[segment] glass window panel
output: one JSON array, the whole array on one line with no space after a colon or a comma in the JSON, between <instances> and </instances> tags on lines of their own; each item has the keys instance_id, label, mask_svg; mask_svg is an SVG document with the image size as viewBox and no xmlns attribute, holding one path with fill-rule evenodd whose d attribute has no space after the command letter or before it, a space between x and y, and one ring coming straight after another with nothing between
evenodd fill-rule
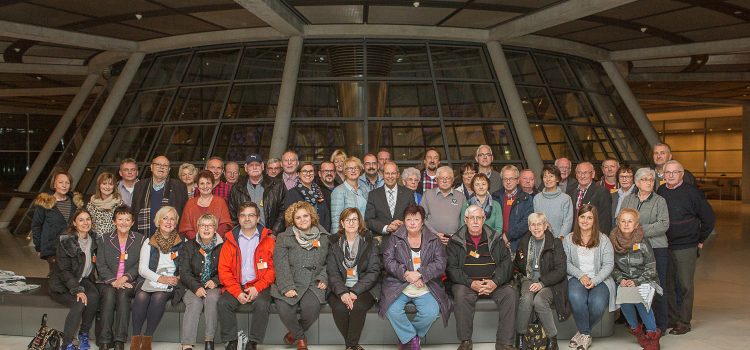
<instances>
[{"instance_id":1,"label":"glass window panel","mask_svg":"<svg viewBox=\"0 0 750 350\"><path fill-rule=\"evenodd\" d=\"M223 124L219 131L214 149L212 154L219 156L226 160L233 160L241 163L245 161L246 156L256 152L267 158L269 153L273 129L273 123L247 125L245 124Z\"/></svg>"},{"instance_id":2,"label":"glass window panel","mask_svg":"<svg viewBox=\"0 0 750 350\"><path fill-rule=\"evenodd\" d=\"M298 84L293 114L294 118L329 118L342 117L346 118L357 117L364 117L366 113L366 103L365 86L364 82L348 81L342 82L308 83L302 83Z\"/></svg>"},{"instance_id":3,"label":"glass window panel","mask_svg":"<svg viewBox=\"0 0 750 350\"><path fill-rule=\"evenodd\" d=\"M534 84L542 84L542 80L538 73L532 58L530 54L525 52L509 51L504 51L505 56L509 66L515 82L519 84L527 83Z\"/></svg>"},{"instance_id":4,"label":"glass window panel","mask_svg":"<svg viewBox=\"0 0 750 350\"><path fill-rule=\"evenodd\" d=\"M620 160L630 163L642 162L641 156L638 156L639 152L636 150L636 146L631 140L628 134L622 129L618 129L610 128L608 130L613 142L620 154Z\"/></svg>"},{"instance_id":5,"label":"glass window panel","mask_svg":"<svg viewBox=\"0 0 750 350\"><path fill-rule=\"evenodd\" d=\"M742 174L742 150L737 150L735 151L711 151L707 152L706 167L711 173L738 175ZM679 161L682 161L681 157Z\"/></svg>"},{"instance_id":6,"label":"glass window panel","mask_svg":"<svg viewBox=\"0 0 750 350\"><path fill-rule=\"evenodd\" d=\"M298 153L300 161L319 161L328 160L333 151L340 148L345 150L349 156L363 157L364 153L364 129L361 123L312 124L310 123L293 123L290 128L289 135L289 145L288 149L293 149Z\"/></svg>"},{"instance_id":7,"label":"glass window panel","mask_svg":"<svg viewBox=\"0 0 750 350\"><path fill-rule=\"evenodd\" d=\"M552 161L561 157L565 157L575 159L574 153L566 140L564 128L560 125L552 124L531 124L532 133L543 160L548 161Z\"/></svg>"},{"instance_id":8,"label":"glass window panel","mask_svg":"<svg viewBox=\"0 0 750 350\"><path fill-rule=\"evenodd\" d=\"M602 137L604 133L603 129L598 127L594 128L587 126L569 126L572 132L572 136L575 143L576 148L584 160L593 161L602 161L608 157L612 157L616 158L612 151L612 147L606 139Z\"/></svg>"},{"instance_id":9,"label":"glass window panel","mask_svg":"<svg viewBox=\"0 0 750 350\"><path fill-rule=\"evenodd\" d=\"M129 86L129 90L136 89L140 86L144 79L150 67L154 60L150 57L143 60L136 73Z\"/></svg>"},{"instance_id":10,"label":"glass window panel","mask_svg":"<svg viewBox=\"0 0 750 350\"><path fill-rule=\"evenodd\" d=\"M158 122L162 121L174 95L175 89L169 89L165 90L140 92L135 99L122 124L132 124Z\"/></svg>"},{"instance_id":11,"label":"glass window panel","mask_svg":"<svg viewBox=\"0 0 750 350\"><path fill-rule=\"evenodd\" d=\"M59 116L39 115L1 114L0 115L0 138L3 142L0 146L0 150L17 150L21 151L32 150L41 150L50 135L55 128L59 120Z\"/></svg>"},{"instance_id":12,"label":"glass window panel","mask_svg":"<svg viewBox=\"0 0 750 350\"><path fill-rule=\"evenodd\" d=\"M554 96L566 120L571 122L590 123L599 123L598 119L593 112L588 100L582 92L574 91L553 90Z\"/></svg>"},{"instance_id":13,"label":"glass window panel","mask_svg":"<svg viewBox=\"0 0 750 350\"><path fill-rule=\"evenodd\" d=\"M209 87L181 88L171 111L169 119L174 121L179 120L183 121L188 120L198 120L219 119L220 115L228 90L228 86L211 86Z\"/></svg>"},{"instance_id":14,"label":"glass window panel","mask_svg":"<svg viewBox=\"0 0 750 350\"><path fill-rule=\"evenodd\" d=\"M593 107L597 111L598 115L602 121L606 124L611 125L623 125L619 117L617 109L610 98L608 96L596 93L589 93Z\"/></svg>"},{"instance_id":15,"label":"glass window panel","mask_svg":"<svg viewBox=\"0 0 750 350\"><path fill-rule=\"evenodd\" d=\"M704 133L696 131L695 133L668 133L665 137L665 142L669 144L673 152L674 151L702 151L704 148Z\"/></svg>"},{"instance_id":16,"label":"glass window panel","mask_svg":"<svg viewBox=\"0 0 750 350\"><path fill-rule=\"evenodd\" d=\"M443 46L431 45L430 48L435 77L440 78L471 79L492 79L488 64L483 51L480 47L469 46L465 47Z\"/></svg>"},{"instance_id":17,"label":"glass window panel","mask_svg":"<svg viewBox=\"0 0 750 350\"><path fill-rule=\"evenodd\" d=\"M742 142L742 131L733 129L729 131L725 129L713 129L713 131L709 131L707 135L706 144L708 150L741 150L743 145Z\"/></svg>"},{"instance_id":18,"label":"glass window panel","mask_svg":"<svg viewBox=\"0 0 750 350\"><path fill-rule=\"evenodd\" d=\"M435 118L439 117L434 91L433 84L429 83L408 83L386 82L377 82L375 83L370 83L368 92L369 98L369 116L378 118L383 117L428 117Z\"/></svg>"},{"instance_id":19,"label":"glass window panel","mask_svg":"<svg viewBox=\"0 0 750 350\"><path fill-rule=\"evenodd\" d=\"M364 47L360 44L354 44L350 45L305 45L302 53L299 76L304 78L307 77L360 77L364 75Z\"/></svg>"},{"instance_id":20,"label":"glass window panel","mask_svg":"<svg viewBox=\"0 0 750 350\"><path fill-rule=\"evenodd\" d=\"M154 87L158 86L171 85L179 83L182 77L189 60L189 53L184 53L182 54L172 55L157 57L153 64L143 85L143 87Z\"/></svg>"},{"instance_id":21,"label":"glass window panel","mask_svg":"<svg viewBox=\"0 0 750 350\"><path fill-rule=\"evenodd\" d=\"M518 90L520 98L528 119L533 120L558 120L557 113L545 89L544 88L530 87L525 87L519 86Z\"/></svg>"},{"instance_id":22,"label":"glass window panel","mask_svg":"<svg viewBox=\"0 0 750 350\"><path fill-rule=\"evenodd\" d=\"M116 125L124 122L123 119L126 114L128 110L133 104L133 100L135 96L135 92L130 92L125 94L122 100L118 106L112 118L110 125ZM101 106L93 106L94 108L99 107L95 110L100 110Z\"/></svg>"},{"instance_id":23,"label":"glass window panel","mask_svg":"<svg viewBox=\"0 0 750 350\"><path fill-rule=\"evenodd\" d=\"M240 64L236 79L282 79L283 71L286 55L286 47L247 47L244 51Z\"/></svg>"},{"instance_id":24,"label":"glass window panel","mask_svg":"<svg viewBox=\"0 0 750 350\"><path fill-rule=\"evenodd\" d=\"M535 56L539 65L540 69L548 84L552 86L571 87L578 87L578 83L572 71L564 58L537 54Z\"/></svg>"},{"instance_id":25,"label":"glass window panel","mask_svg":"<svg viewBox=\"0 0 750 350\"><path fill-rule=\"evenodd\" d=\"M189 83L194 82L203 82L220 81L232 79L236 69L237 61L240 51L239 49L230 49L228 50L199 52L194 55L186 76L185 82Z\"/></svg>"},{"instance_id":26,"label":"glass window panel","mask_svg":"<svg viewBox=\"0 0 750 350\"><path fill-rule=\"evenodd\" d=\"M111 162L114 163L126 158L133 158L141 161L147 159L149 149L155 138L158 129L157 125L152 127L138 127L120 128L115 136L103 161L107 163Z\"/></svg>"},{"instance_id":27,"label":"glass window panel","mask_svg":"<svg viewBox=\"0 0 750 350\"><path fill-rule=\"evenodd\" d=\"M704 162L705 160L703 151L674 151L674 149L672 153L674 159L678 159L685 169L691 171L694 175L698 176L702 176L704 173Z\"/></svg>"},{"instance_id":28,"label":"glass window panel","mask_svg":"<svg viewBox=\"0 0 750 350\"><path fill-rule=\"evenodd\" d=\"M394 160L401 161L421 161L428 147L436 147L444 160L445 154L443 143L442 131L439 122L368 122L368 135L370 150L376 150L380 148L388 148L392 150Z\"/></svg>"},{"instance_id":29,"label":"glass window panel","mask_svg":"<svg viewBox=\"0 0 750 350\"><path fill-rule=\"evenodd\" d=\"M474 160L476 154L476 150L479 145L486 144L492 148L495 162L509 161L518 159L513 147L510 132L506 124L489 124L445 123L445 132L452 160Z\"/></svg>"},{"instance_id":30,"label":"glass window panel","mask_svg":"<svg viewBox=\"0 0 750 350\"><path fill-rule=\"evenodd\" d=\"M229 98L229 101L225 110L224 115L224 119L263 118L275 118L280 88L280 84L258 84L256 85L235 85Z\"/></svg>"},{"instance_id":31,"label":"glass window panel","mask_svg":"<svg viewBox=\"0 0 750 350\"><path fill-rule=\"evenodd\" d=\"M501 118L505 118L504 112L500 104L498 92L493 84L450 83L438 83L438 89L444 118L469 118L474 119Z\"/></svg>"},{"instance_id":32,"label":"glass window panel","mask_svg":"<svg viewBox=\"0 0 750 350\"><path fill-rule=\"evenodd\" d=\"M172 163L186 161L202 160L207 156L216 125L183 125L181 126L165 126L162 131L160 138L155 149L154 154L164 154Z\"/></svg>"},{"instance_id":33,"label":"glass window panel","mask_svg":"<svg viewBox=\"0 0 750 350\"><path fill-rule=\"evenodd\" d=\"M582 84L585 89L595 91L602 92L606 92L602 84L600 79L604 72L601 70L596 69L592 63L579 61L571 58L570 63L572 67L576 73Z\"/></svg>"},{"instance_id":34,"label":"glass window panel","mask_svg":"<svg viewBox=\"0 0 750 350\"><path fill-rule=\"evenodd\" d=\"M388 46L394 49L390 64L387 68L387 73L383 76L397 77L420 78L427 78L431 77L429 66L429 62L425 45L420 46ZM371 46L368 45L368 74L371 76L379 76L379 71L371 69L370 56Z\"/></svg>"}]
</instances>

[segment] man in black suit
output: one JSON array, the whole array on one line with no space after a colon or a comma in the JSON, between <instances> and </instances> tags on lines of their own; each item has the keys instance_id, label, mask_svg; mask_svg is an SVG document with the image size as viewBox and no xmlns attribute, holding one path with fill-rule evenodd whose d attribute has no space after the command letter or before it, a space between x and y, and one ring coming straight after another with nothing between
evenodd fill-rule
<instances>
[{"instance_id":1,"label":"man in black suit","mask_svg":"<svg viewBox=\"0 0 750 350\"><path fill-rule=\"evenodd\" d=\"M367 206L366 205L365 220L368 228L377 236L387 236L396 231L403 223L404 215L404 211L408 205L415 204L413 191L397 183L399 176L399 170L397 165L393 162L386 162L384 166L384 186L378 188L368 193Z\"/></svg>"},{"instance_id":2,"label":"man in black suit","mask_svg":"<svg viewBox=\"0 0 750 350\"><path fill-rule=\"evenodd\" d=\"M609 235L612 226L611 213L611 196L608 190L602 186L593 184L594 168L593 164L589 162L582 162L576 166L576 177L578 184L574 187L568 187L567 192L571 199L576 218L579 208L584 204L592 204L597 208L598 216L599 228L602 233Z\"/></svg>"}]
</instances>

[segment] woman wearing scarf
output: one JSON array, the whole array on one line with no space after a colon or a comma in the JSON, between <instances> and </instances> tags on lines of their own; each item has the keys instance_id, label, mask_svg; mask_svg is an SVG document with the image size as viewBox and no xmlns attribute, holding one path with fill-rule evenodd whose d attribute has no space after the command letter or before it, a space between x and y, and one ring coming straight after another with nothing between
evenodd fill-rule
<instances>
[{"instance_id":1,"label":"woman wearing scarf","mask_svg":"<svg viewBox=\"0 0 750 350\"><path fill-rule=\"evenodd\" d=\"M181 338L182 349L192 349L196 341L198 325L201 312L204 312L205 324L205 350L214 350L214 336L216 332L218 321L217 303L221 293L218 271L218 262L223 240L217 233L218 219L213 214L203 214L197 221L198 233L194 240L190 240L184 244L180 253L182 256L180 260L180 283L182 287L175 294L175 300L183 299L186 309L182 319Z\"/></svg>"},{"instance_id":2,"label":"woman wearing scarf","mask_svg":"<svg viewBox=\"0 0 750 350\"><path fill-rule=\"evenodd\" d=\"M489 226L496 232L502 233L503 224L502 207L497 201L495 201L489 193L489 179L484 173L477 173L472 179L470 184L473 195L467 199L461 209L460 220L460 226L464 226L464 216L463 214L470 205L476 205L484 209L485 215L485 225Z\"/></svg>"},{"instance_id":3,"label":"woman wearing scarf","mask_svg":"<svg viewBox=\"0 0 750 350\"><path fill-rule=\"evenodd\" d=\"M140 276L136 294L132 307L133 336L131 342L131 350L151 350L151 343L152 337L165 311L167 301L172 298L175 289L179 283L179 263L180 251L184 240L178 235L177 224L179 217L175 208L170 206L162 206L155 215L156 232L141 246L138 271ZM146 325L145 332L143 328L144 322ZM177 303L173 299L173 304Z\"/></svg>"},{"instance_id":4,"label":"woman wearing scarf","mask_svg":"<svg viewBox=\"0 0 750 350\"><path fill-rule=\"evenodd\" d=\"M611 274L618 286L618 294L622 293L622 288L638 287L644 290L653 289L654 293L663 294L662 289L659 285L653 249L647 240L644 240L644 232L639 223L639 213L633 208L622 208L616 219L617 226L612 230L610 237L615 255L615 267ZM631 333L635 336L642 347L647 350L656 350L660 348L659 342L661 331L656 324L654 312L650 307L653 300L653 295L645 297L643 302L635 303L623 303L619 305L628 325ZM643 323L642 325L638 323L639 316Z\"/></svg>"},{"instance_id":5,"label":"woman wearing scarf","mask_svg":"<svg viewBox=\"0 0 750 350\"><path fill-rule=\"evenodd\" d=\"M113 217L114 208L118 207L124 204L124 203L118 191L115 191L116 183L114 175L108 172L103 172L97 177L96 184L96 193L91 196L90 200L86 205L86 210L90 212L92 220L92 231L99 236L108 235L115 231L115 225Z\"/></svg>"},{"instance_id":6,"label":"woman wearing scarf","mask_svg":"<svg viewBox=\"0 0 750 350\"><path fill-rule=\"evenodd\" d=\"M367 229L362 215L357 208L346 208L342 212L339 219L339 230L337 236L331 237L331 245L327 260L327 267L331 292L328 299L332 312L335 324L344 338L347 350L362 350L359 341L365 323L367 312L375 303L380 294L379 281L381 265L377 247L373 242L372 236Z\"/></svg>"},{"instance_id":7,"label":"woman wearing scarf","mask_svg":"<svg viewBox=\"0 0 750 350\"><path fill-rule=\"evenodd\" d=\"M319 186L315 181L315 173L313 164L309 162L304 162L298 169L298 177L296 185L287 191L285 198L285 206L287 207L296 202L303 201L310 203L316 210L320 219L320 224L326 231L330 232L331 226L331 214L329 208L331 203L327 203Z\"/></svg>"},{"instance_id":8,"label":"woman wearing scarf","mask_svg":"<svg viewBox=\"0 0 750 350\"><path fill-rule=\"evenodd\" d=\"M313 206L309 202L299 201L289 206L285 212L285 218L287 229L277 237L274 252L274 265L277 279L271 288L271 295L275 300L280 319L289 331L283 338L284 343L288 345L295 344L298 350L307 350L305 331L318 319L321 306L326 301L325 297L328 280L326 268L326 261L329 247L328 234L319 224L319 218ZM298 318L297 313L298 306L300 311Z\"/></svg>"}]
</instances>

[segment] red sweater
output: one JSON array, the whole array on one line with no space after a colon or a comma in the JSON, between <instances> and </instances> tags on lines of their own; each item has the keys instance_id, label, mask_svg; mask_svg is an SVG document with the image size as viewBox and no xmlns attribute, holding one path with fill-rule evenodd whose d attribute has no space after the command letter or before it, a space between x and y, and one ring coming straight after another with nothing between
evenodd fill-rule
<instances>
[{"instance_id":1,"label":"red sweater","mask_svg":"<svg viewBox=\"0 0 750 350\"><path fill-rule=\"evenodd\" d=\"M198 228L197 223L198 218L202 215L208 213L212 214L217 217L218 221L217 233L224 239L227 232L231 230L232 224L228 206L223 198L214 195L211 202L208 207L202 207L198 205L198 197L191 198L187 201L180 220L179 229L180 234L190 240L194 239Z\"/></svg>"}]
</instances>

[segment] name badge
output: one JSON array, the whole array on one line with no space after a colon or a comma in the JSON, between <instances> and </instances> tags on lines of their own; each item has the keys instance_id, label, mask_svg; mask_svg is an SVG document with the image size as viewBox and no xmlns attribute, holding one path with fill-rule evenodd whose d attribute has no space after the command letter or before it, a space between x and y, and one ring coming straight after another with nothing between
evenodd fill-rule
<instances>
[{"instance_id":1,"label":"name badge","mask_svg":"<svg viewBox=\"0 0 750 350\"><path fill-rule=\"evenodd\" d=\"M264 203L262 199L261 199L258 204L259 207L263 207L264 205Z\"/></svg>"},{"instance_id":2,"label":"name badge","mask_svg":"<svg viewBox=\"0 0 750 350\"><path fill-rule=\"evenodd\" d=\"M206 251L202 248L199 248L199 253L205 257L207 255Z\"/></svg>"},{"instance_id":3,"label":"name badge","mask_svg":"<svg viewBox=\"0 0 750 350\"><path fill-rule=\"evenodd\" d=\"M257 264L257 269L259 270L263 270L268 268L268 266L267 262L262 261L262 258Z\"/></svg>"},{"instance_id":4,"label":"name badge","mask_svg":"<svg viewBox=\"0 0 750 350\"><path fill-rule=\"evenodd\" d=\"M479 258L480 256L478 252L476 251L471 251L470 250L469 255L474 258Z\"/></svg>"},{"instance_id":5,"label":"name badge","mask_svg":"<svg viewBox=\"0 0 750 350\"><path fill-rule=\"evenodd\" d=\"M661 179L659 182L659 184L660 186L665 184L666 182L666 180L665 179Z\"/></svg>"},{"instance_id":6,"label":"name badge","mask_svg":"<svg viewBox=\"0 0 750 350\"><path fill-rule=\"evenodd\" d=\"M353 268L346 268L346 274L348 277L352 277L356 275L356 270Z\"/></svg>"},{"instance_id":7,"label":"name badge","mask_svg":"<svg viewBox=\"0 0 750 350\"><path fill-rule=\"evenodd\" d=\"M413 257L412 260L413 260L413 264L421 264L421 258L419 257Z\"/></svg>"},{"instance_id":8,"label":"name badge","mask_svg":"<svg viewBox=\"0 0 750 350\"><path fill-rule=\"evenodd\" d=\"M126 261L128 258L128 254L127 252L125 253L121 253L120 256L120 261Z\"/></svg>"},{"instance_id":9,"label":"name badge","mask_svg":"<svg viewBox=\"0 0 750 350\"><path fill-rule=\"evenodd\" d=\"M508 206L512 206L512 205L514 201L513 199L510 199L506 200L506 205Z\"/></svg>"},{"instance_id":10,"label":"name badge","mask_svg":"<svg viewBox=\"0 0 750 350\"><path fill-rule=\"evenodd\" d=\"M633 244L633 251L637 251L640 250L640 243L637 243Z\"/></svg>"},{"instance_id":11,"label":"name badge","mask_svg":"<svg viewBox=\"0 0 750 350\"><path fill-rule=\"evenodd\" d=\"M618 192L618 188L612 188L611 190L610 188L610 193L614 193Z\"/></svg>"},{"instance_id":12,"label":"name badge","mask_svg":"<svg viewBox=\"0 0 750 350\"><path fill-rule=\"evenodd\" d=\"M320 241L316 239L314 239L313 242L313 247L316 248L320 248Z\"/></svg>"},{"instance_id":13,"label":"name badge","mask_svg":"<svg viewBox=\"0 0 750 350\"><path fill-rule=\"evenodd\" d=\"M96 263L96 255L93 255L91 261L93 262L91 263Z\"/></svg>"},{"instance_id":14,"label":"name badge","mask_svg":"<svg viewBox=\"0 0 750 350\"><path fill-rule=\"evenodd\" d=\"M178 256L178 252L176 251L172 252L171 252L170 256L171 260L175 260Z\"/></svg>"}]
</instances>

